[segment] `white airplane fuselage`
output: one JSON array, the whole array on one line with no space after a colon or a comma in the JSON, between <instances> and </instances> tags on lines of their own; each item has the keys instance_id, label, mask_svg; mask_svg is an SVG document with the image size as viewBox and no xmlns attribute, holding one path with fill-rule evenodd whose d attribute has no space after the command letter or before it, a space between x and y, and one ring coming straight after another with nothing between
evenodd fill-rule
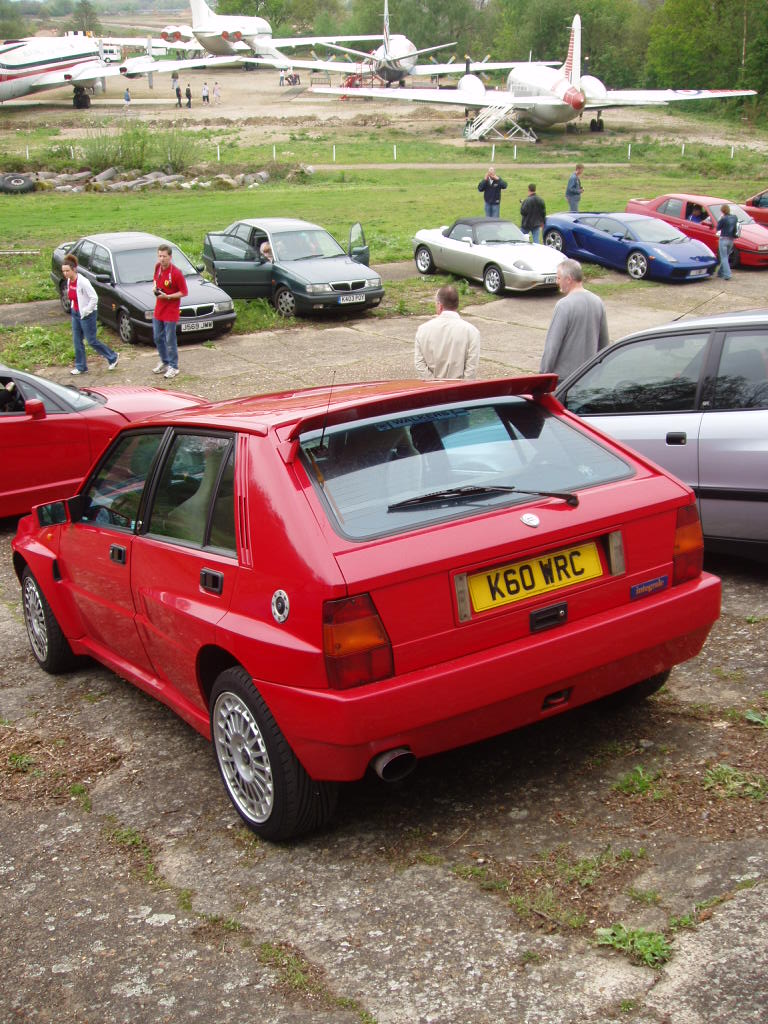
<instances>
[{"instance_id":1,"label":"white airplane fuselage","mask_svg":"<svg viewBox=\"0 0 768 1024\"><path fill-rule=\"evenodd\" d=\"M384 44L376 48L371 55L372 72L378 77L389 83L399 82L405 79L411 72L417 61L417 48L408 38L402 35L397 34L389 37L388 46Z\"/></svg>"},{"instance_id":2,"label":"white airplane fuselage","mask_svg":"<svg viewBox=\"0 0 768 1024\"><path fill-rule=\"evenodd\" d=\"M73 36L69 37L47 38L43 37L11 42L0 46L0 102L45 89L61 87L62 82L48 84L40 80L47 74L53 72L63 72L65 76L68 68L94 62L94 78L98 78L99 56L98 44L91 37Z\"/></svg>"}]
</instances>

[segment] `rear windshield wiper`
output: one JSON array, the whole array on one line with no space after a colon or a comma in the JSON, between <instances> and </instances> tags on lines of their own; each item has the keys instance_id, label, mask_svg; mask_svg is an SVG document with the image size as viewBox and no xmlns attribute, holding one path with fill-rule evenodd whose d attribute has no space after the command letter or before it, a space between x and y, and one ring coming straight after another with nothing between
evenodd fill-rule
<instances>
[{"instance_id":1,"label":"rear windshield wiper","mask_svg":"<svg viewBox=\"0 0 768 1024\"><path fill-rule=\"evenodd\" d=\"M492 485L482 486L468 485L463 487L450 488L413 497L388 505L387 512L393 512L423 506L447 504L454 502L501 493L519 493L517 494L560 498L572 507L579 507L579 498L575 493L559 491L529 490L521 489L514 486Z\"/></svg>"}]
</instances>

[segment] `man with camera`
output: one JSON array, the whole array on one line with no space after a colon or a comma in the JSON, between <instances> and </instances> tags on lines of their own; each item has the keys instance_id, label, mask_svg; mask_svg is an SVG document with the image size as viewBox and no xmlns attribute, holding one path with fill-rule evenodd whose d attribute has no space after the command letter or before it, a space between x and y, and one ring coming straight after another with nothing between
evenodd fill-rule
<instances>
[{"instance_id":1,"label":"man with camera","mask_svg":"<svg viewBox=\"0 0 768 1024\"><path fill-rule=\"evenodd\" d=\"M189 293L184 275L172 262L172 250L170 244L162 243L158 248L157 254L158 258L153 275L156 304L153 317L153 338L161 361L152 369L155 374L164 373L165 379L172 379L179 374L176 330L180 315L180 300Z\"/></svg>"},{"instance_id":2,"label":"man with camera","mask_svg":"<svg viewBox=\"0 0 768 1024\"><path fill-rule=\"evenodd\" d=\"M507 183L496 174L494 167L490 167L486 175L478 185L478 191L484 193L485 213L486 217L493 218L500 218L500 211L501 191L507 188Z\"/></svg>"}]
</instances>

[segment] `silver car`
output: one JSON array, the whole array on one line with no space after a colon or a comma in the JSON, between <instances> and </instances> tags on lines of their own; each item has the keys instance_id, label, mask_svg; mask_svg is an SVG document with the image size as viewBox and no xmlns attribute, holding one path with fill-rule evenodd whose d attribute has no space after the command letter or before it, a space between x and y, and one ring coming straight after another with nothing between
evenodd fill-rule
<instances>
[{"instance_id":1,"label":"silver car","mask_svg":"<svg viewBox=\"0 0 768 1024\"><path fill-rule=\"evenodd\" d=\"M610 346L560 384L555 394L566 407L606 433L630 445L689 484L698 497L702 525L708 547L721 550L737 549L768 557L768 310L755 310L676 322L629 336Z\"/></svg>"},{"instance_id":2,"label":"silver car","mask_svg":"<svg viewBox=\"0 0 768 1024\"><path fill-rule=\"evenodd\" d=\"M412 240L416 265L420 273L427 274L440 270L481 282L489 293L498 294L505 290L524 291L540 288L556 288L556 271L565 256L548 246L530 242L527 236L513 222L481 217L469 217L457 220L453 225L419 231Z\"/></svg>"}]
</instances>

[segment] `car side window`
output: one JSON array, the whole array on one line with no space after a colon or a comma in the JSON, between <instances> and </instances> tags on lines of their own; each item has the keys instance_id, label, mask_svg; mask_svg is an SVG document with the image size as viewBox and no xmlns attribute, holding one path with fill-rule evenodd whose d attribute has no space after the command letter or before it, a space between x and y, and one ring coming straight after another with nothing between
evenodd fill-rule
<instances>
[{"instance_id":1,"label":"car side window","mask_svg":"<svg viewBox=\"0 0 768 1024\"><path fill-rule=\"evenodd\" d=\"M725 336L716 379L712 407L719 410L762 409L768 408L768 332L734 332Z\"/></svg>"},{"instance_id":2,"label":"car side window","mask_svg":"<svg viewBox=\"0 0 768 1024\"><path fill-rule=\"evenodd\" d=\"M681 218L683 217L683 201L679 199L668 199L658 206L658 212L667 216Z\"/></svg>"},{"instance_id":3,"label":"car side window","mask_svg":"<svg viewBox=\"0 0 768 1024\"><path fill-rule=\"evenodd\" d=\"M689 411L695 408L697 386L709 335L705 334L684 334L645 339L613 349L569 388L564 403L569 410L582 415L605 413L631 413L671 411Z\"/></svg>"},{"instance_id":4,"label":"car side window","mask_svg":"<svg viewBox=\"0 0 768 1024\"><path fill-rule=\"evenodd\" d=\"M626 232L625 226L613 219L603 217L598 219L596 223L597 229L612 236L619 234L623 237L625 236Z\"/></svg>"},{"instance_id":5,"label":"car side window","mask_svg":"<svg viewBox=\"0 0 768 1024\"><path fill-rule=\"evenodd\" d=\"M233 235L217 235L209 237L213 252L214 259L234 261L244 261L256 259L256 254L252 247L244 240Z\"/></svg>"},{"instance_id":6,"label":"car side window","mask_svg":"<svg viewBox=\"0 0 768 1024\"><path fill-rule=\"evenodd\" d=\"M86 269L91 269L91 261L95 246L93 242L88 241L84 241L77 250L77 256L79 264Z\"/></svg>"},{"instance_id":7,"label":"car side window","mask_svg":"<svg viewBox=\"0 0 768 1024\"><path fill-rule=\"evenodd\" d=\"M118 440L99 469L98 473L84 494L85 499L81 521L133 530L136 526L141 499L163 436L162 432L128 434Z\"/></svg>"},{"instance_id":8,"label":"car side window","mask_svg":"<svg viewBox=\"0 0 768 1024\"><path fill-rule=\"evenodd\" d=\"M449 237L453 240L463 241L468 239L471 240L472 234L472 230L470 226L462 223L454 226L449 233Z\"/></svg>"},{"instance_id":9,"label":"car side window","mask_svg":"<svg viewBox=\"0 0 768 1024\"><path fill-rule=\"evenodd\" d=\"M189 543L199 547L212 545L234 551L236 546L234 532L234 460L231 435L178 434L174 440L163 467L155 493L148 528L149 533Z\"/></svg>"},{"instance_id":10,"label":"car side window","mask_svg":"<svg viewBox=\"0 0 768 1024\"><path fill-rule=\"evenodd\" d=\"M250 243L253 230L253 226L243 223L239 223L231 233L233 237L236 237L247 243Z\"/></svg>"},{"instance_id":11,"label":"car side window","mask_svg":"<svg viewBox=\"0 0 768 1024\"><path fill-rule=\"evenodd\" d=\"M111 275L111 263L108 250L102 246L95 246L91 259L90 268L94 274L104 274Z\"/></svg>"}]
</instances>

